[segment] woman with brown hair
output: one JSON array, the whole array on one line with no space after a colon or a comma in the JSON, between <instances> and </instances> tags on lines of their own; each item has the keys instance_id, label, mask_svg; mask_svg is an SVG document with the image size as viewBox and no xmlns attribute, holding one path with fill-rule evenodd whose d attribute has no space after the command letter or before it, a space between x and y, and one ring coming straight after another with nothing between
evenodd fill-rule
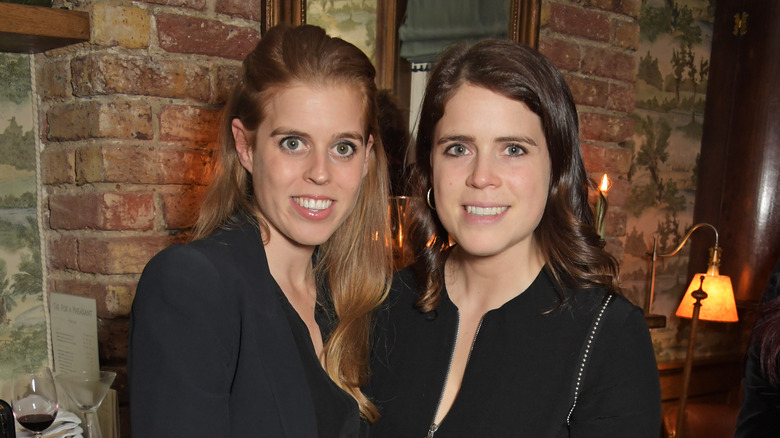
<instances>
[{"instance_id":1,"label":"woman with brown hair","mask_svg":"<svg viewBox=\"0 0 780 438\"><path fill-rule=\"evenodd\" d=\"M297 437L356 437L365 435L365 422L377 419L376 409L359 388L368 378L369 334L372 313L386 295L393 259L384 244L387 237L387 168L377 125L375 71L368 58L356 47L313 26L271 28L244 61L242 75L225 110L217 171L201 209L192 243L168 247L150 261L140 279L131 316L129 369L132 433L141 437L236 437L240 436Z\"/></svg>"},{"instance_id":2,"label":"woman with brown hair","mask_svg":"<svg viewBox=\"0 0 780 438\"><path fill-rule=\"evenodd\" d=\"M569 89L555 65L533 50L510 41L487 40L470 47L458 46L445 51L431 74L421 109L414 170L415 224L411 240L415 246L416 264L395 277L386 310L380 311L372 361L372 380L367 388L383 417L372 427L372 437L641 437L657 437L660 432L660 386L650 336L641 310L619 295L617 262L602 248L588 203L588 182L579 145L577 112Z\"/></svg>"}]
</instances>

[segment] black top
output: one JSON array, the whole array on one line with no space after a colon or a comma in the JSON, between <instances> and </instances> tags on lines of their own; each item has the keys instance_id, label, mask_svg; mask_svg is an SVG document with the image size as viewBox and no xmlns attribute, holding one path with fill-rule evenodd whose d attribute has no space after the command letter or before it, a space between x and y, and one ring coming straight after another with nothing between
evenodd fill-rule
<instances>
[{"instance_id":1,"label":"black top","mask_svg":"<svg viewBox=\"0 0 780 438\"><path fill-rule=\"evenodd\" d=\"M322 367L315 350L307 327L281 290L277 289L279 299L292 329L294 338L303 364L305 375L310 387L315 407L318 429L321 437L362 437L367 436L367 423L360 421L358 405L354 399L335 384ZM315 311L315 319L320 329L323 343L327 342L330 335L337 322L332 302L323 296L326 292L320 291Z\"/></svg>"},{"instance_id":2,"label":"black top","mask_svg":"<svg viewBox=\"0 0 780 438\"><path fill-rule=\"evenodd\" d=\"M436 438L465 437L648 437L657 438L660 432L661 407L659 377L649 334L642 312L622 297L611 295L601 318L602 308L608 296L603 290L565 291L570 304L556 308L561 298L549 274L544 269L529 288L499 308L486 313L476 336L458 395L435 434ZM372 362L372 377L368 390L379 407L382 418L372 429L371 437L425 437L433 420L442 393L459 323L458 310L444 290L438 310L424 315L413 307L418 291L410 271L406 270L396 275L387 309L380 312ZM580 372L584 357L587 361L584 371ZM595 331L595 338L590 342L585 342Z\"/></svg>"},{"instance_id":3,"label":"black top","mask_svg":"<svg viewBox=\"0 0 780 438\"><path fill-rule=\"evenodd\" d=\"M305 325L285 300L279 301L284 295L270 273L260 233L255 225L244 223L198 241L166 248L148 263L140 279L131 315L128 365L132 431L134 436L149 438L184 436L191 438L210 438L248 436L277 437L357 437L360 426L357 403L330 380L317 359Z\"/></svg>"},{"instance_id":4,"label":"black top","mask_svg":"<svg viewBox=\"0 0 780 438\"><path fill-rule=\"evenodd\" d=\"M758 346L752 342L747 352L743 381L743 396L741 408L738 417L735 438L776 438L780 433L780 387L771 384L762 372ZM763 305L780 298L780 259L775 267L765 290L762 300Z\"/></svg>"}]
</instances>

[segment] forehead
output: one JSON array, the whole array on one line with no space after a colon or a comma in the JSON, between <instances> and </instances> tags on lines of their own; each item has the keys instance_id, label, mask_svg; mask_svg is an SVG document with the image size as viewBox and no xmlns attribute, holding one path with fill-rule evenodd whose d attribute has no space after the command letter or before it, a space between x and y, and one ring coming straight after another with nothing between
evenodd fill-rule
<instances>
[{"instance_id":1,"label":"forehead","mask_svg":"<svg viewBox=\"0 0 780 438\"><path fill-rule=\"evenodd\" d=\"M502 94L477 85L465 83L453 91L445 105L442 117L435 126L435 135L440 135L443 127L450 131L473 131L487 133L500 132L504 134L515 133L519 131L543 141L544 135L539 116L535 113L522 101L513 99Z\"/></svg>"}]
</instances>

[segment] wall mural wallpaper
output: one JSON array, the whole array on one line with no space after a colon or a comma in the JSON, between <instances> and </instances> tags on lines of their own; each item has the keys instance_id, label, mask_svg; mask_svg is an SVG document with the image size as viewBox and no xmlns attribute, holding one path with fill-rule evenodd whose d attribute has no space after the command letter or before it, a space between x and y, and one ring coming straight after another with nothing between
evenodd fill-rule
<instances>
[{"instance_id":1,"label":"wall mural wallpaper","mask_svg":"<svg viewBox=\"0 0 780 438\"><path fill-rule=\"evenodd\" d=\"M30 56L0 53L0 119L0 395L3 395L3 385L17 368L44 366L47 362L47 339L42 290L42 275L40 243L37 215L36 153L31 90Z\"/></svg>"},{"instance_id":2,"label":"wall mural wallpaper","mask_svg":"<svg viewBox=\"0 0 780 438\"><path fill-rule=\"evenodd\" d=\"M643 0L640 20L639 68L636 89L635 129L632 165L628 178L631 186L630 194L625 206L627 217L624 258L621 268L623 284L627 294L635 304L643 305L650 286L650 258L647 254L652 248L654 235L658 237L659 254L672 251L692 226L698 163L710 59L715 0ZM690 323L673 316L688 285L687 273L689 242L680 253L673 257L659 259L657 263L655 298L652 313L667 315L666 328L651 330L658 362L684 360ZM712 351L740 353L740 325L702 321L697 336L696 357L709 356ZM707 228L698 231L692 236L714 245L714 234Z\"/></svg>"}]
</instances>

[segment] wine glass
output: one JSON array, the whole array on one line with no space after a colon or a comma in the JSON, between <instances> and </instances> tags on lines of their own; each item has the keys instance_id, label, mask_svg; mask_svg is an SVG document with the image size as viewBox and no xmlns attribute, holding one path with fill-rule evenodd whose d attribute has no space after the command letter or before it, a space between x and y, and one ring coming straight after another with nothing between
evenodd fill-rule
<instances>
[{"instance_id":1,"label":"wine glass","mask_svg":"<svg viewBox=\"0 0 780 438\"><path fill-rule=\"evenodd\" d=\"M12 401L12 407L14 415L19 424L34 434L35 438L40 438L43 431L50 427L56 418L58 410L58 402L55 384L51 372L47 367L41 370L17 373L14 378Z\"/></svg>"},{"instance_id":2,"label":"wine glass","mask_svg":"<svg viewBox=\"0 0 780 438\"><path fill-rule=\"evenodd\" d=\"M99 426L97 415L97 410L101 404L116 377L116 373L108 371L90 372L79 372L65 373L57 376L58 381L64 390L80 410L84 418L86 438L102 438L102 434Z\"/></svg>"}]
</instances>

